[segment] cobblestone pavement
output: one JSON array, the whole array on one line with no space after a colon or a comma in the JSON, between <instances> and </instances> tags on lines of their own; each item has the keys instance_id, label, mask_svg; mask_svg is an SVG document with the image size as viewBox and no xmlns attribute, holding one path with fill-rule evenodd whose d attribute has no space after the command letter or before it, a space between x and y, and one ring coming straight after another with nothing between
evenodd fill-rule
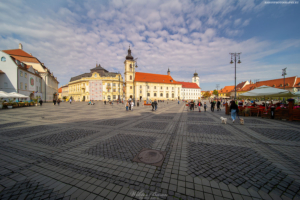
<instances>
[{"instance_id":1,"label":"cobblestone pavement","mask_svg":"<svg viewBox=\"0 0 300 200\"><path fill-rule=\"evenodd\" d=\"M300 199L300 123L250 117L245 118L245 126L233 122L223 111L208 112L188 111L182 101L178 106L177 102L159 103L157 111L151 111L151 107L135 107L133 111L126 111L124 105L105 105L101 103L91 106L81 102L75 102L71 104L63 103L59 106L47 103L40 107L31 107L0 110L0 199L113 199L234 199ZM132 160L145 148L166 152L161 168ZM227 124L221 124L220 116L228 118Z\"/></svg>"}]
</instances>

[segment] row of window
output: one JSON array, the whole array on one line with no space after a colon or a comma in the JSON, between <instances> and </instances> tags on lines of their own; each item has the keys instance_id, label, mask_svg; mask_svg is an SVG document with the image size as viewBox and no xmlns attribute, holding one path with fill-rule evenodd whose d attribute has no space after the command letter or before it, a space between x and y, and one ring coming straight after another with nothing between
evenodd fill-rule
<instances>
[{"instance_id":1,"label":"row of window","mask_svg":"<svg viewBox=\"0 0 300 200\"><path fill-rule=\"evenodd\" d=\"M23 71L20 71L20 76L23 77ZM27 73L24 73L24 77L27 78ZM39 81L39 79L40 78L36 77L36 81Z\"/></svg>"},{"instance_id":2,"label":"row of window","mask_svg":"<svg viewBox=\"0 0 300 200\"><path fill-rule=\"evenodd\" d=\"M164 87L161 86L160 88L162 91ZM157 86L153 86L155 90L156 88L157 90ZM150 89L150 86L147 86L147 89ZM140 85L140 89L142 89L142 85ZM168 86L167 88L166 86L166 90L169 90ZM132 89L132 86L130 86L130 89ZM172 87L172 90L174 90L174 87Z\"/></svg>"},{"instance_id":3,"label":"row of window","mask_svg":"<svg viewBox=\"0 0 300 200\"><path fill-rule=\"evenodd\" d=\"M157 97L158 94L157 93L153 93L153 96L156 97ZM169 93L166 93L166 98L169 98ZM160 97L164 97L163 93L160 93ZM150 97L150 93L147 93L147 96ZM172 93L172 98L174 98L174 93ZM142 93L141 90L140 93Z\"/></svg>"},{"instance_id":4,"label":"row of window","mask_svg":"<svg viewBox=\"0 0 300 200\"><path fill-rule=\"evenodd\" d=\"M22 81L20 84L20 89L23 90L23 83ZM25 90L27 90L28 86L27 88L27 83L24 84L25 86ZM36 86L36 92L40 91L38 90L38 86Z\"/></svg>"}]
</instances>

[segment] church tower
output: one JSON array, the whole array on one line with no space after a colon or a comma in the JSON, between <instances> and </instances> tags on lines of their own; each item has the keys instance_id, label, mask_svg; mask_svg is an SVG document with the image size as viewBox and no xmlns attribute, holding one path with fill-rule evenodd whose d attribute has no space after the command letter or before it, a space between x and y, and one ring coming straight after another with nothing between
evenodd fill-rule
<instances>
[{"instance_id":1,"label":"church tower","mask_svg":"<svg viewBox=\"0 0 300 200\"><path fill-rule=\"evenodd\" d=\"M200 79L198 75L198 73L196 73L196 70L192 79L192 82L195 83L200 87Z\"/></svg>"},{"instance_id":2,"label":"church tower","mask_svg":"<svg viewBox=\"0 0 300 200\"><path fill-rule=\"evenodd\" d=\"M131 50L129 45L128 54L126 57L126 60L124 61L125 67L125 74L124 72L125 78L125 99L128 100L129 98L133 99L134 95L134 86L135 68L135 62L136 62L131 54Z\"/></svg>"}]
</instances>

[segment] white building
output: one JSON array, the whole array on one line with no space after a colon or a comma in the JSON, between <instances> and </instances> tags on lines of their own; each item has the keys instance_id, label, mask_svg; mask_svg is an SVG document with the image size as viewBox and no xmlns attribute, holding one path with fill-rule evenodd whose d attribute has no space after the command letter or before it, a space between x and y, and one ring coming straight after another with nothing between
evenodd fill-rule
<instances>
[{"instance_id":1,"label":"white building","mask_svg":"<svg viewBox=\"0 0 300 200\"><path fill-rule=\"evenodd\" d=\"M28 66L32 66L34 70L38 71L39 74L42 78L42 85L41 83L42 91L42 97L43 101L52 101L53 99L58 97L58 82L56 77L54 77L53 73L51 73L49 69L35 57L34 57L30 54L26 53L28 52L23 51L23 47L21 43L19 45L19 49L6 50L2 50L2 53L3 52L10 55L10 57L23 63L27 65Z\"/></svg>"},{"instance_id":2,"label":"white building","mask_svg":"<svg viewBox=\"0 0 300 200\"><path fill-rule=\"evenodd\" d=\"M0 74L0 90L10 93L11 92L16 92L30 97L30 99L24 99L25 100L29 100L38 97L42 97L42 78L37 71L33 67L22 62L1 51L0 52L0 71L3 71Z\"/></svg>"},{"instance_id":3,"label":"white building","mask_svg":"<svg viewBox=\"0 0 300 200\"><path fill-rule=\"evenodd\" d=\"M200 83L200 79L197 73L195 71L193 78L192 77L192 82L177 82L181 84L182 84L181 93L181 95L182 99L187 100L197 100L201 99L201 92Z\"/></svg>"}]
</instances>

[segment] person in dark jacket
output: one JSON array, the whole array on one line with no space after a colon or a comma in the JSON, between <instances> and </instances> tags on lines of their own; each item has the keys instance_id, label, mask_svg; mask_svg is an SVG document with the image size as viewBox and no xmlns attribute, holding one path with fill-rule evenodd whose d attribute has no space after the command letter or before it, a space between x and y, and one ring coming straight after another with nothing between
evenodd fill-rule
<instances>
[{"instance_id":1,"label":"person in dark jacket","mask_svg":"<svg viewBox=\"0 0 300 200\"><path fill-rule=\"evenodd\" d=\"M238 112L238 107L236 103L234 102L236 101L231 101L230 109L231 113L231 117L233 121L234 124L236 117L236 116Z\"/></svg>"},{"instance_id":2,"label":"person in dark jacket","mask_svg":"<svg viewBox=\"0 0 300 200\"><path fill-rule=\"evenodd\" d=\"M41 98L39 102L40 104L41 107L43 103L43 102Z\"/></svg>"},{"instance_id":3,"label":"person in dark jacket","mask_svg":"<svg viewBox=\"0 0 300 200\"><path fill-rule=\"evenodd\" d=\"M211 101L211 111L214 112L214 109L215 105L214 101Z\"/></svg>"},{"instance_id":4,"label":"person in dark jacket","mask_svg":"<svg viewBox=\"0 0 300 200\"><path fill-rule=\"evenodd\" d=\"M156 99L155 100L153 103L154 103L155 111L157 110L157 104L158 106Z\"/></svg>"},{"instance_id":5,"label":"person in dark jacket","mask_svg":"<svg viewBox=\"0 0 300 200\"><path fill-rule=\"evenodd\" d=\"M221 103L219 99L217 102L217 111L218 111L222 110L220 108Z\"/></svg>"}]
</instances>

